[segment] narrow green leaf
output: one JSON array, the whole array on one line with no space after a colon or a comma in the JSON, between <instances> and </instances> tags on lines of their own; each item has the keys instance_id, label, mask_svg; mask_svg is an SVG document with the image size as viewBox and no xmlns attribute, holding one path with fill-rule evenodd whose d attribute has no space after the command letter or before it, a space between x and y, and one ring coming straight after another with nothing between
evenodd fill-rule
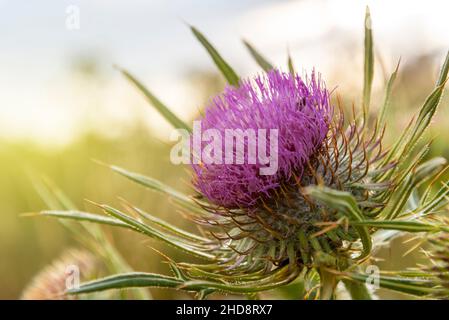
<instances>
[{"instance_id":1,"label":"narrow green leaf","mask_svg":"<svg viewBox=\"0 0 449 320\"><path fill-rule=\"evenodd\" d=\"M218 290L233 293L248 293L262 291L272 289L289 283L296 279L301 271L298 267L291 271L287 266L265 277L255 281L246 281L237 284L212 281L193 280L187 281L173 277L166 276L157 274L137 272L115 275L85 283L78 288L68 290L68 294L78 294L94 292L115 289L120 289L136 287L152 287L171 288L188 291Z\"/></svg>"},{"instance_id":2,"label":"narrow green leaf","mask_svg":"<svg viewBox=\"0 0 449 320\"><path fill-rule=\"evenodd\" d=\"M428 96L421 109L418 117L405 146L401 153L399 157L402 158L407 155L414 147L431 122L432 118L435 113L440 101L444 88L445 82L437 87L436 87L432 93Z\"/></svg>"},{"instance_id":3,"label":"narrow green leaf","mask_svg":"<svg viewBox=\"0 0 449 320\"><path fill-rule=\"evenodd\" d=\"M401 153L399 153L399 158L402 158L410 152L430 124L433 117L440 102L444 87L447 81L447 77L449 69L449 52L448 52L444 63L440 71L440 74L435 88L432 92L426 99L423 105L420 110L419 114L414 127L411 130L411 132Z\"/></svg>"},{"instance_id":4,"label":"narrow green leaf","mask_svg":"<svg viewBox=\"0 0 449 320\"><path fill-rule=\"evenodd\" d=\"M443 85L446 81L448 76L449 66L449 50L448 53L446 55L445 60L440 71L440 72L436 85L437 87Z\"/></svg>"},{"instance_id":5,"label":"narrow green leaf","mask_svg":"<svg viewBox=\"0 0 449 320\"><path fill-rule=\"evenodd\" d=\"M35 215L49 216L66 219L76 220L121 227L125 228L145 234L145 235L162 241L172 246L195 256L210 260L214 260L215 256L204 251L208 248L184 239L178 238L174 235L166 233L144 224L137 220L131 217L126 215L118 210L105 205L101 205L102 209L113 218L85 212L77 211L62 211L58 210L54 211L44 211Z\"/></svg>"},{"instance_id":6,"label":"narrow green leaf","mask_svg":"<svg viewBox=\"0 0 449 320\"><path fill-rule=\"evenodd\" d=\"M411 179L410 174L419 164L424 158L428 152L430 148L430 142L423 146L415 156L411 160L404 158L407 156L402 157L402 162L397 164L394 169L387 172L383 175L380 176L380 181L394 181L398 185L404 184L406 179ZM411 157L414 154L410 154Z\"/></svg>"},{"instance_id":7,"label":"narrow green leaf","mask_svg":"<svg viewBox=\"0 0 449 320\"><path fill-rule=\"evenodd\" d=\"M145 176L141 174L129 171L120 167L113 165L108 165L108 167L117 173L152 190L154 190L162 193L167 194L173 197L186 202L191 202L191 199L187 196L177 191L171 187L165 184L160 181L150 177Z\"/></svg>"},{"instance_id":8,"label":"narrow green leaf","mask_svg":"<svg viewBox=\"0 0 449 320\"><path fill-rule=\"evenodd\" d=\"M177 279L184 281L188 280L188 278L184 272L184 271L179 268L177 264L173 261L169 261L169 265L171 270Z\"/></svg>"},{"instance_id":9,"label":"narrow green leaf","mask_svg":"<svg viewBox=\"0 0 449 320\"><path fill-rule=\"evenodd\" d=\"M186 282L182 287L188 290L200 290L206 288L232 293L249 293L270 290L290 283L298 277L300 273L301 269L296 267L292 270L290 266L286 266L281 269L279 269L265 277L252 281L243 281L239 283L228 283L212 281L194 280Z\"/></svg>"},{"instance_id":10,"label":"narrow green leaf","mask_svg":"<svg viewBox=\"0 0 449 320\"><path fill-rule=\"evenodd\" d=\"M239 78L232 68L228 64L219 54L216 50L205 37L202 33L201 33L194 27L190 25L191 30L195 36L207 51L218 68L226 79L229 84L235 86L239 85Z\"/></svg>"},{"instance_id":11,"label":"narrow green leaf","mask_svg":"<svg viewBox=\"0 0 449 320\"><path fill-rule=\"evenodd\" d=\"M352 225L358 225L388 230L396 230L408 232L428 232L449 231L449 228L444 226L436 225L414 221L390 220L386 221L378 220L380 221L374 220L366 220L364 221L350 221L349 223Z\"/></svg>"},{"instance_id":12,"label":"narrow green leaf","mask_svg":"<svg viewBox=\"0 0 449 320\"><path fill-rule=\"evenodd\" d=\"M430 280L426 279L421 279L401 277L389 277L381 275L379 278L379 283L380 287L396 291L407 294L422 296L438 293L440 289L434 287L434 282ZM348 278L362 283L366 283L372 275L358 274L351 273L353 274L345 274Z\"/></svg>"},{"instance_id":13,"label":"narrow green leaf","mask_svg":"<svg viewBox=\"0 0 449 320\"><path fill-rule=\"evenodd\" d=\"M182 280L172 277L149 273L133 272L131 273L126 273L107 277L89 282L84 283L78 288L68 290L67 293L72 294L79 294L95 292L114 289L120 289L138 287L152 287L171 288L175 288L183 284Z\"/></svg>"},{"instance_id":14,"label":"narrow green leaf","mask_svg":"<svg viewBox=\"0 0 449 320\"><path fill-rule=\"evenodd\" d=\"M438 105L444 88L445 82L442 84L435 88L433 92L428 96L420 111L415 129L413 136L415 140L420 137L420 133L421 135L427 127L431 120L431 119L435 112Z\"/></svg>"},{"instance_id":15,"label":"narrow green leaf","mask_svg":"<svg viewBox=\"0 0 449 320\"><path fill-rule=\"evenodd\" d=\"M398 154L400 154L404 148L411 134L412 126L413 124L413 120L409 122L407 127L403 130L398 138L385 157L382 161L380 167L388 166L390 164L395 162L399 162L398 159ZM391 170L380 170L373 175L375 181L379 181L381 177L385 175L386 171L387 172Z\"/></svg>"},{"instance_id":16,"label":"narrow green leaf","mask_svg":"<svg viewBox=\"0 0 449 320\"><path fill-rule=\"evenodd\" d=\"M403 132L383 161L383 165L389 162L393 159L402 159L409 154L429 125L439 105L446 81L449 69L449 51L446 56L445 61L442 65L436 86L429 96L427 97L420 110L416 121L415 122L414 126L410 126L405 130Z\"/></svg>"},{"instance_id":17,"label":"narrow green leaf","mask_svg":"<svg viewBox=\"0 0 449 320\"><path fill-rule=\"evenodd\" d=\"M206 242L210 240L191 233L177 227L155 216L148 213L141 209L130 204L126 204L126 206L128 206L142 217L148 221L155 224L168 231L183 237L185 237L191 240L195 241L199 241Z\"/></svg>"},{"instance_id":18,"label":"narrow green leaf","mask_svg":"<svg viewBox=\"0 0 449 320\"><path fill-rule=\"evenodd\" d=\"M380 111L380 115L378 119L377 126L377 131L380 132L381 128L384 126L385 122L386 112L388 109L390 105L390 101L393 85L397 77L398 72L400 64L400 60L399 60L395 70L391 75L387 84L386 89L385 95L381 110Z\"/></svg>"},{"instance_id":19,"label":"narrow green leaf","mask_svg":"<svg viewBox=\"0 0 449 320\"><path fill-rule=\"evenodd\" d=\"M134 228L135 230L144 234L147 236L157 239L166 243L174 247L192 255L210 260L215 260L216 256L212 254L207 253L205 249L207 248L198 244L188 241L182 237L182 239L174 235L158 230L135 219L114 208L107 205L101 205L101 207L106 213L123 222Z\"/></svg>"},{"instance_id":20,"label":"narrow green leaf","mask_svg":"<svg viewBox=\"0 0 449 320\"><path fill-rule=\"evenodd\" d=\"M449 186L447 182L442 184L444 185L433 195L431 199L427 200L428 199L421 200L420 206L414 210L404 215L405 216L418 217L422 217L432 213L442 208L448 204L449 190ZM429 196L427 194L427 199Z\"/></svg>"},{"instance_id":21,"label":"narrow green leaf","mask_svg":"<svg viewBox=\"0 0 449 320\"><path fill-rule=\"evenodd\" d=\"M405 206L409 200L411 195L414 190L427 181L443 170L446 163L445 159L440 157L434 158L418 166L416 166L423 158L426 154L428 148L425 146L410 164L403 172L403 177L395 179L399 185L396 189L393 200L390 202L389 211L386 217L389 219L394 219L402 213Z\"/></svg>"},{"instance_id":22,"label":"narrow green leaf","mask_svg":"<svg viewBox=\"0 0 449 320\"><path fill-rule=\"evenodd\" d=\"M190 197L159 181L153 178L145 176L141 174L129 171L117 166L111 165L107 165L110 169L119 174L143 186L155 191L168 195L173 198L176 203L181 206L189 210L197 213L204 214L204 210L201 209Z\"/></svg>"},{"instance_id":23,"label":"narrow green leaf","mask_svg":"<svg viewBox=\"0 0 449 320\"><path fill-rule=\"evenodd\" d=\"M48 183L48 179L37 178L34 173L29 172L30 179L33 186L38 195L48 208L53 210L64 209L68 209L63 206L59 200L50 189Z\"/></svg>"},{"instance_id":24,"label":"narrow green leaf","mask_svg":"<svg viewBox=\"0 0 449 320\"><path fill-rule=\"evenodd\" d=\"M131 227L125 223L124 223L119 220L106 216L79 211L73 210L66 210L68 211L60 210L49 210L45 211L42 211L35 215L47 216L65 219L69 219L74 220L91 222L108 225L129 228Z\"/></svg>"},{"instance_id":25,"label":"narrow green leaf","mask_svg":"<svg viewBox=\"0 0 449 320\"><path fill-rule=\"evenodd\" d=\"M423 217L446 205L447 205L447 197L449 194L449 187L445 184L432 198L432 199L423 203L417 208L402 215L400 221L416 221L416 219ZM401 231L396 228L395 230L391 229L380 229L372 234L373 244L373 252L380 248L389 244L393 238L399 236ZM444 231L446 230L446 226L441 226L440 224L439 228Z\"/></svg>"},{"instance_id":26,"label":"narrow green leaf","mask_svg":"<svg viewBox=\"0 0 449 320\"><path fill-rule=\"evenodd\" d=\"M184 129L191 132L191 128L184 122L180 119L164 104L155 96L139 81L127 71L123 69L116 67L131 83L137 87L139 91L143 94L151 105L176 129Z\"/></svg>"},{"instance_id":27,"label":"narrow green leaf","mask_svg":"<svg viewBox=\"0 0 449 320\"><path fill-rule=\"evenodd\" d=\"M287 61L288 67L290 74L295 75L296 73L292 57L291 56L290 52L288 52L288 59Z\"/></svg>"},{"instance_id":28,"label":"narrow green leaf","mask_svg":"<svg viewBox=\"0 0 449 320\"><path fill-rule=\"evenodd\" d=\"M243 42L246 47L259 66L265 71L267 72L273 69L273 68L272 64L267 61L250 43L245 40L243 40Z\"/></svg>"},{"instance_id":29,"label":"narrow green leaf","mask_svg":"<svg viewBox=\"0 0 449 320\"><path fill-rule=\"evenodd\" d=\"M365 25L364 29L365 31L364 48L364 76L363 99L363 108L365 124L367 119L369 111L371 95L372 84L374 72L374 56L373 49L372 24L369 7L366 7L365 21Z\"/></svg>"}]
</instances>

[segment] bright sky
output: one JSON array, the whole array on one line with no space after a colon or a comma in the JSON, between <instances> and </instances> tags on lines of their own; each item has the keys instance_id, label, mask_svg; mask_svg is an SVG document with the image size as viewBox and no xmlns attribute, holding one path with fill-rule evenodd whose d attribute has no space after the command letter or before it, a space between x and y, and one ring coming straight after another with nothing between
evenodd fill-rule
<instances>
[{"instance_id":1,"label":"bright sky","mask_svg":"<svg viewBox=\"0 0 449 320\"><path fill-rule=\"evenodd\" d=\"M190 33L184 21L197 26L211 41L231 65L243 75L250 75L259 71L239 41L242 37L248 39L276 64L284 65L288 46L299 67L306 70L316 66L325 76L335 69L350 74L349 79L361 78L362 62L361 53L363 20L366 3L370 5L376 44L390 69L401 55L404 63L420 54L433 53L440 61L449 47L449 2L442 0L411 1L401 0L304 0L294 1L216 0L212 1L188 0L121 0L92 0L52 1L0 0L0 136L11 138L22 137L35 139L46 144L66 142L81 132L86 125L106 128L110 131L132 121L136 113L147 121L159 138L169 137L168 126L147 106L142 98L112 68L112 64L118 64L128 69L140 78L163 100L185 119L198 107L198 98L184 78L186 72L193 69L213 70L213 65L204 51ZM72 59L85 55L97 57L105 76L97 81L84 82L69 72ZM80 29L69 30L66 25L71 5L79 10ZM346 51L352 44L356 45L356 52ZM344 85L346 80L341 80L338 85Z\"/></svg>"}]
</instances>

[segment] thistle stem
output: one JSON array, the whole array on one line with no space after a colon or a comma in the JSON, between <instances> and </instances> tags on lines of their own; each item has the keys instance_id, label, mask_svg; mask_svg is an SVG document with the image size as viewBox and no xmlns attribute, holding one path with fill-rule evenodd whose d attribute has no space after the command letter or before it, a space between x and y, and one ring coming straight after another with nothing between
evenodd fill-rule
<instances>
[{"instance_id":1,"label":"thistle stem","mask_svg":"<svg viewBox=\"0 0 449 320\"><path fill-rule=\"evenodd\" d=\"M320 268L319 270L321 286L320 293L320 299L323 300L329 300L333 299L335 287L336 287L337 281L336 276L332 273L331 273L324 268Z\"/></svg>"},{"instance_id":2,"label":"thistle stem","mask_svg":"<svg viewBox=\"0 0 449 320\"><path fill-rule=\"evenodd\" d=\"M348 291L350 294L352 299L355 300L372 300L371 294L369 292L365 284L364 283L360 283L348 280L343 280L345 287Z\"/></svg>"}]
</instances>

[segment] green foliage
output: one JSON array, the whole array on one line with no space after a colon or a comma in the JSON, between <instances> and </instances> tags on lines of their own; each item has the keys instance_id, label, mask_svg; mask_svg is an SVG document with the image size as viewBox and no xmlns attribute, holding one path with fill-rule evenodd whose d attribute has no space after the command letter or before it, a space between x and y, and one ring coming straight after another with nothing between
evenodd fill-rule
<instances>
[{"instance_id":1,"label":"green foliage","mask_svg":"<svg viewBox=\"0 0 449 320\"><path fill-rule=\"evenodd\" d=\"M217 67L221 72L229 84L232 85L237 86L239 82L239 78L233 69L229 65L220 55L217 51L209 42L202 33L198 31L195 27L191 26L190 28L194 35L207 51L211 57Z\"/></svg>"},{"instance_id":2,"label":"green foliage","mask_svg":"<svg viewBox=\"0 0 449 320\"><path fill-rule=\"evenodd\" d=\"M273 69L273 65L264 58L250 43L245 40L243 42L246 47L250 53L251 55L257 63L263 70L267 72Z\"/></svg>"},{"instance_id":3,"label":"green foliage","mask_svg":"<svg viewBox=\"0 0 449 320\"><path fill-rule=\"evenodd\" d=\"M364 48L364 71L363 94L363 113L365 122L369 115L369 110L371 98L372 84L373 79L374 75L374 58L373 41L371 19L369 8L367 7L366 9L364 31L365 31Z\"/></svg>"},{"instance_id":4,"label":"green foliage","mask_svg":"<svg viewBox=\"0 0 449 320\"><path fill-rule=\"evenodd\" d=\"M184 129L190 132L191 130L189 126L181 120L166 106L155 96L139 81L127 71L122 69L118 68L121 72L131 83L135 85L138 90L145 96L150 103L169 123L173 125L174 128Z\"/></svg>"}]
</instances>

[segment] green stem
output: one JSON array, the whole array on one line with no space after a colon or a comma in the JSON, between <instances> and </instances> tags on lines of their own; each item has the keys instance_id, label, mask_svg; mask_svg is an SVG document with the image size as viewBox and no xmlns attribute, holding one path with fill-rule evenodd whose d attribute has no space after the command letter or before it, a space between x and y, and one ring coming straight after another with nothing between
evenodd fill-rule
<instances>
[{"instance_id":1,"label":"green stem","mask_svg":"<svg viewBox=\"0 0 449 320\"><path fill-rule=\"evenodd\" d=\"M336 276L332 273L331 273L324 268L320 268L319 270L321 286L320 293L320 299L323 300L329 300L333 299L334 295L334 292L337 282Z\"/></svg>"},{"instance_id":2,"label":"green stem","mask_svg":"<svg viewBox=\"0 0 449 320\"><path fill-rule=\"evenodd\" d=\"M349 280L343 280L343 282L346 288L350 294L352 299L355 300L372 300L371 294L369 292L365 284L363 283L356 282Z\"/></svg>"}]
</instances>

